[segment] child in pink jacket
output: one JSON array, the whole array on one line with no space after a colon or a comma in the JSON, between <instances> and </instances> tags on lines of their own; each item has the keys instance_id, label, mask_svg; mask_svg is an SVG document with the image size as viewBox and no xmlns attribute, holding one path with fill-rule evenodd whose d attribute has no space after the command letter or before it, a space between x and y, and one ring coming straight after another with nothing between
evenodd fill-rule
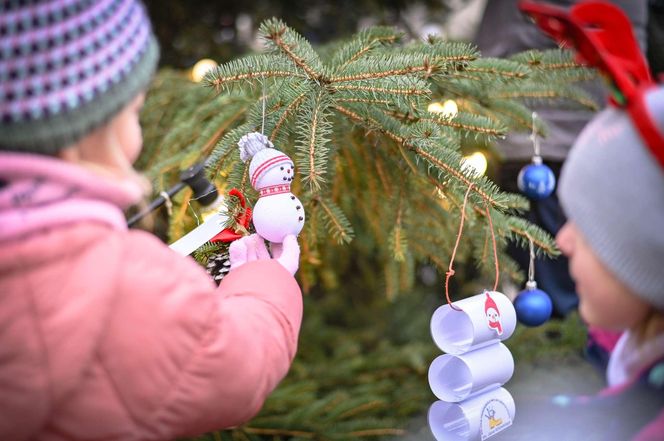
<instances>
[{"instance_id":1,"label":"child in pink jacket","mask_svg":"<svg viewBox=\"0 0 664 441\"><path fill-rule=\"evenodd\" d=\"M144 91L156 67L158 49L142 4L134 0L71 0L67 1L3 2L0 6L0 440L165 440L241 424L257 413L270 392L286 374L296 351L302 312L301 292L293 276L300 253L294 236L288 237L276 258L270 259L262 239L252 235L233 244L232 269L218 288L193 260L181 257L148 233L128 230L121 210L141 199L146 187L131 166L141 149L142 139L138 119Z\"/></svg>"}]
</instances>

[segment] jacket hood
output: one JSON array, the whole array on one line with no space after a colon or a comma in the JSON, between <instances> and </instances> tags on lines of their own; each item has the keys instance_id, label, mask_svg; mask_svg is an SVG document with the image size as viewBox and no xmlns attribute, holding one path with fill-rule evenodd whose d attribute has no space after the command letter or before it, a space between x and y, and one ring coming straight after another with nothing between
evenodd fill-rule
<instances>
[{"instance_id":1,"label":"jacket hood","mask_svg":"<svg viewBox=\"0 0 664 441\"><path fill-rule=\"evenodd\" d=\"M56 226L89 220L105 223L119 229L126 229L126 223L122 210L140 199L142 194L140 187L135 183L121 180L99 174L61 160L40 155L0 152L0 242L21 238L34 232Z\"/></svg>"}]
</instances>

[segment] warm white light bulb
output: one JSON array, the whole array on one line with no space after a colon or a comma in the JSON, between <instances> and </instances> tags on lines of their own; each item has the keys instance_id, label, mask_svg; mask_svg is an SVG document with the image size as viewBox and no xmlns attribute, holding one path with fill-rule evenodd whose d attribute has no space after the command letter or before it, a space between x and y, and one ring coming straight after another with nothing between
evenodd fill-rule
<instances>
[{"instance_id":1,"label":"warm white light bulb","mask_svg":"<svg viewBox=\"0 0 664 441\"><path fill-rule=\"evenodd\" d=\"M209 59L201 59L194 65L191 71L191 79L195 82L200 82L204 77L207 72L216 67L217 67L217 63L213 60Z\"/></svg>"},{"instance_id":2,"label":"warm white light bulb","mask_svg":"<svg viewBox=\"0 0 664 441\"><path fill-rule=\"evenodd\" d=\"M427 110L431 113L442 113L443 109L443 105L439 102L431 102L428 106Z\"/></svg>"},{"instance_id":3,"label":"warm white light bulb","mask_svg":"<svg viewBox=\"0 0 664 441\"><path fill-rule=\"evenodd\" d=\"M442 114L445 118L453 118L457 115L458 111L458 107L455 101L451 99L448 99L441 104L440 102L433 102L429 104L427 110L432 113L438 113Z\"/></svg>"},{"instance_id":4,"label":"warm white light bulb","mask_svg":"<svg viewBox=\"0 0 664 441\"><path fill-rule=\"evenodd\" d=\"M462 163L462 168L466 169L470 168L475 174L479 176L484 175L486 171L488 166L488 162L486 157L482 152L477 151L468 156L464 156Z\"/></svg>"},{"instance_id":5,"label":"warm white light bulb","mask_svg":"<svg viewBox=\"0 0 664 441\"><path fill-rule=\"evenodd\" d=\"M446 100L443 104L443 112L442 110L443 115L444 115L449 118L453 118L457 115L458 111L458 107L455 101L450 99Z\"/></svg>"}]
</instances>

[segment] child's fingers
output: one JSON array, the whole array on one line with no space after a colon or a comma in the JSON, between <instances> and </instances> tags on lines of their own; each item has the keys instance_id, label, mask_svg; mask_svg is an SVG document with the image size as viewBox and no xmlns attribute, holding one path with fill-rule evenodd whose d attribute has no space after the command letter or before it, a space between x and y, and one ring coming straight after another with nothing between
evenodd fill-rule
<instances>
[{"instance_id":1,"label":"child's fingers","mask_svg":"<svg viewBox=\"0 0 664 441\"><path fill-rule=\"evenodd\" d=\"M273 258L277 259L282 256L283 251L283 247L282 243L276 243L272 242L270 243L270 247L271 253Z\"/></svg>"},{"instance_id":2,"label":"child's fingers","mask_svg":"<svg viewBox=\"0 0 664 441\"><path fill-rule=\"evenodd\" d=\"M247 262L254 261L258 259L258 244L257 239L259 240L256 234L252 234L241 239L245 242L246 246L246 256Z\"/></svg>"},{"instance_id":3,"label":"child's fingers","mask_svg":"<svg viewBox=\"0 0 664 441\"><path fill-rule=\"evenodd\" d=\"M263 238L257 234L255 234L254 242L255 246L255 250L257 259L270 259L271 257L268 251Z\"/></svg>"},{"instance_id":4,"label":"child's fingers","mask_svg":"<svg viewBox=\"0 0 664 441\"><path fill-rule=\"evenodd\" d=\"M247 246L246 241L242 238L231 243L229 249L229 258L231 266L231 270L235 269L247 262Z\"/></svg>"},{"instance_id":5,"label":"child's fingers","mask_svg":"<svg viewBox=\"0 0 664 441\"><path fill-rule=\"evenodd\" d=\"M279 257L276 257L277 261L289 271L293 276L297 271L299 266L300 248L295 235L289 235L284 238L284 240L282 244Z\"/></svg>"}]
</instances>

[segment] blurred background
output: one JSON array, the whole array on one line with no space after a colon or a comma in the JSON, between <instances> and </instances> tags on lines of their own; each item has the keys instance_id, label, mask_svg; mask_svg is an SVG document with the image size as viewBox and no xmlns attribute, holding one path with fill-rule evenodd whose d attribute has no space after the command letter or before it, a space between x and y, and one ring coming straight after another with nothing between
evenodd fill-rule
<instances>
[{"instance_id":1,"label":"blurred background","mask_svg":"<svg viewBox=\"0 0 664 441\"><path fill-rule=\"evenodd\" d=\"M258 26L263 20L273 17L278 17L295 29L313 44L317 45L350 35L369 26L380 25L396 26L411 36L424 38L429 34L441 34L447 39L471 39L477 25L486 0L427 0L419 2L404 0L341 0L337 1L321 0L271 0L217 1L195 0L186 1L172 0L147 0L146 4L162 47L161 65L184 69L191 68L199 59L210 58L220 63L260 47L256 37Z\"/></svg>"}]
</instances>

